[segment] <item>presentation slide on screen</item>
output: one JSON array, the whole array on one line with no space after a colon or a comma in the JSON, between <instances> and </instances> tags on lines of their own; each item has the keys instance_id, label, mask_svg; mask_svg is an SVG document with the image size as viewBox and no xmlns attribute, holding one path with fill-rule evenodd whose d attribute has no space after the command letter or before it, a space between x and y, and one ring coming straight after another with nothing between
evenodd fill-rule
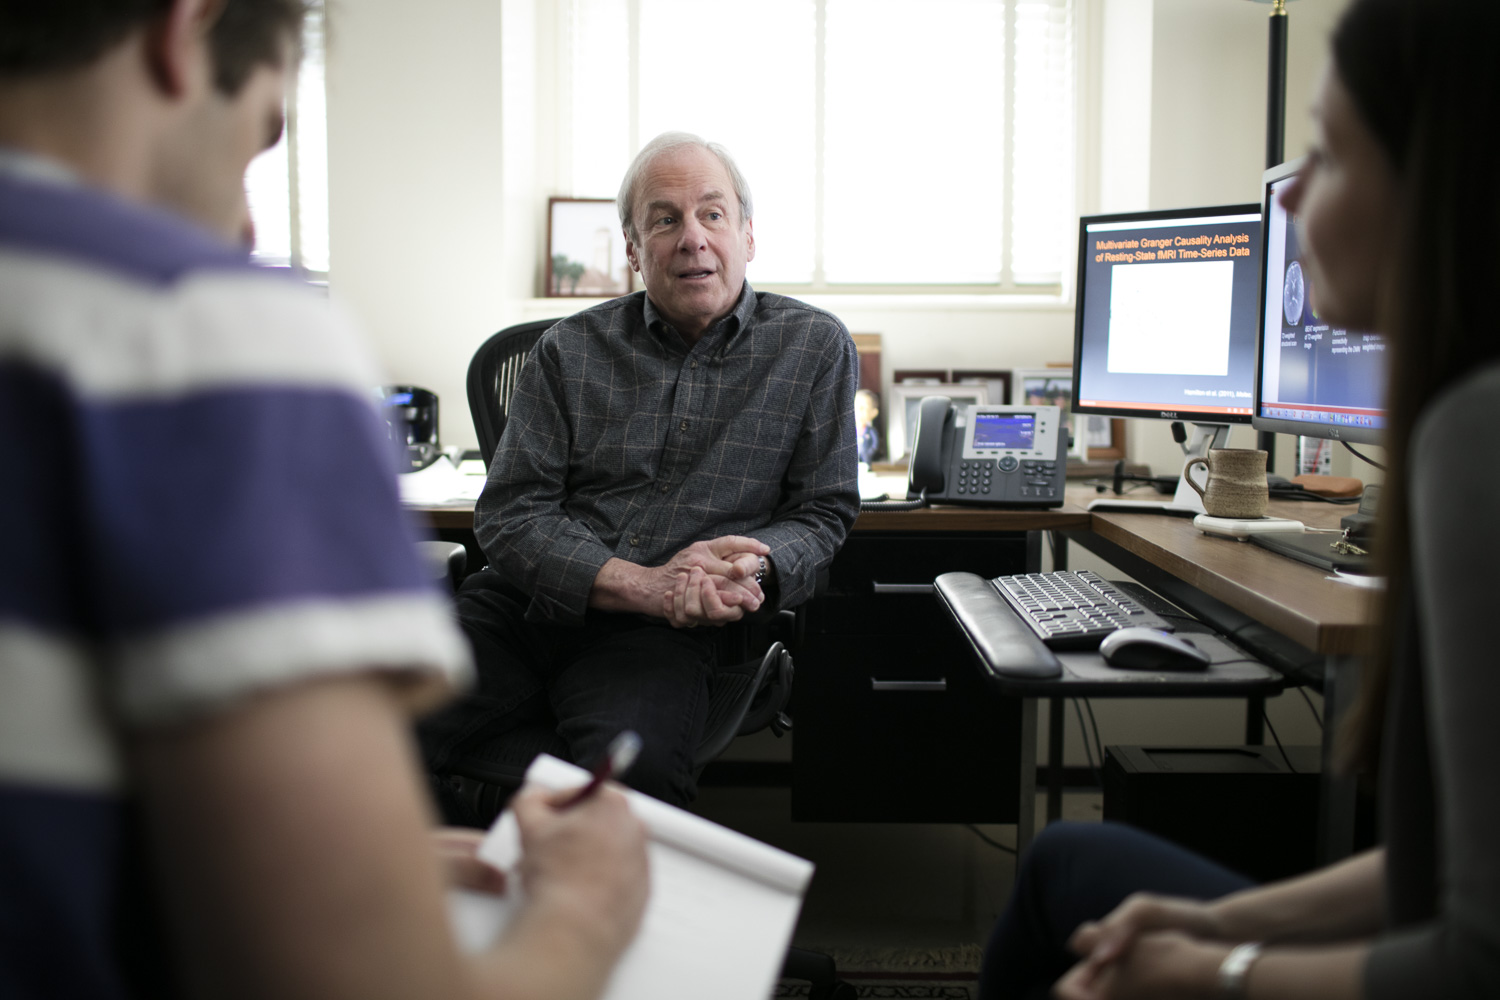
<instances>
[{"instance_id":1,"label":"presentation slide on screen","mask_svg":"<svg viewBox=\"0 0 1500 1000\"><path fill-rule=\"evenodd\" d=\"M1261 416L1373 428L1383 427L1381 412L1386 360L1386 343L1379 334L1353 332L1330 326L1318 318L1309 275L1303 263L1297 230L1278 203L1279 190L1291 182L1290 178L1275 185L1267 228L1267 291L1263 321L1266 330Z\"/></svg>"},{"instance_id":2,"label":"presentation slide on screen","mask_svg":"<svg viewBox=\"0 0 1500 1000\"><path fill-rule=\"evenodd\" d=\"M1252 405L1259 284L1261 218L1259 212L1159 220L1086 223L1082 286L1080 290L1079 403L1086 406L1188 415L1249 415Z\"/></svg>"}]
</instances>

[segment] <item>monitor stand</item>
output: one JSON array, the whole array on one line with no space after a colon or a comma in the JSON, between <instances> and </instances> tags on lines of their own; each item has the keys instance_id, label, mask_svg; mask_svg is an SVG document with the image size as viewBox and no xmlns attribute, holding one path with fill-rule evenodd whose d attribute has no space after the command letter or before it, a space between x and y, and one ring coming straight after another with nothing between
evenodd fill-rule
<instances>
[{"instance_id":1,"label":"monitor stand","mask_svg":"<svg viewBox=\"0 0 1500 1000\"><path fill-rule=\"evenodd\" d=\"M1088 503L1086 509L1090 511L1114 511L1142 513L1158 513L1176 516L1192 517L1205 513L1201 497L1188 483L1186 476L1180 476L1174 500L1164 503L1156 501L1107 498L1096 499ZM1207 458L1210 448L1228 448L1230 425L1194 422L1190 439L1184 446L1184 465L1196 457Z\"/></svg>"}]
</instances>

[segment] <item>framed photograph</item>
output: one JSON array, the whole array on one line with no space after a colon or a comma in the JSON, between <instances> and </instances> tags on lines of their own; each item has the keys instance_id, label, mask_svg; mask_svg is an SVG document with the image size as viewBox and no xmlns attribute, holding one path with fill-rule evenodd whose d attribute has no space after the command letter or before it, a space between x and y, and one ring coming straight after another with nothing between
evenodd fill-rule
<instances>
[{"instance_id":1,"label":"framed photograph","mask_svg":"<svg viewBox=\"0 0 1500 1000\"><path fill-rule=\"evenodd\" d=\"M889 404L889 455L895 458L908 459L911 451L911 436L914 431L921 400L930 395L947 396L953 403L961 406L989 402L987 386L980 384L932 383L899 383L892 386Z\"/></svg>"},{"instance_id":2,"label":"framed photograph","mask_svg":"<svg viewBox=\"0 0 1500 1000\"><path fill-rule=\"evenodd\" d=\"M964 385L975 384L984 384L988 391L988 402L997 404L1010 399L1011 372L1004 370L954 370L951 375L951 382Z\"/></svg>"},{"instance_id":3,"label":"framed photograph","mask_svg":"<svg viewBox=\"0 0 1500 1000\"><path fill-rule=\"evenodd\" d=\"M545 278L545 297L615 297L631 292L632 274L627 259L624 239L613 199L586 199L553 197L548 200L548 239Z\"/></svg>"},{"instance_id":4,"label":"framed photograph","mask_svg":"<svg viewBox=\"0 0 1500 1000\"><path fill-rule=\"evenodd\" d=\"M1072 442L1067 452L1071 457L1084 458L1087 447L1084 434L1074 432L1075 418L1071 411L1072 393L1072 372L1070 368L1049 367L1037 369L1017 369L1012 372L1011 393L1010 401L1012 405L1057 405L1063 410L1063 422Z\"/></svg>"}]
</instances>

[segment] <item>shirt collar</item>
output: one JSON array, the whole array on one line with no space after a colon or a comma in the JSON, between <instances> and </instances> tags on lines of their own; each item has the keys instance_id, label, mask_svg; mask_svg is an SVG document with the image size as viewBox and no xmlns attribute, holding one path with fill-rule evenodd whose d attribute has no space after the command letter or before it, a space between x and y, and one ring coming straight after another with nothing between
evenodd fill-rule
<instances>
[{"instance_id":1,"label":"shirt collar","mask_svg":"<svg viewBox=\"0 0 1500 1000\"><path fill-rule=\"evenodd\" d=\"M0 175L28 181L56 184L78 185L82 183L81 177L71 168L56 160L13 147L0 146Z\"/></svg>"},{"instance_id":2,"label":"shirt collar","mask_svg":"<svg viewBox=\"0 0 1500 1000\"><path fill-rule=\"evenodd\" d=\"M748 327L755 310L757 295L746 280L734 308L726 315L710 326L704 335L704 341L722 334L726 342ZM675 330L671 323L665 319L652 302L648 293L644 297L644 318L647 328L660 336L667 330Z\"/></svg>"}]
</instances>

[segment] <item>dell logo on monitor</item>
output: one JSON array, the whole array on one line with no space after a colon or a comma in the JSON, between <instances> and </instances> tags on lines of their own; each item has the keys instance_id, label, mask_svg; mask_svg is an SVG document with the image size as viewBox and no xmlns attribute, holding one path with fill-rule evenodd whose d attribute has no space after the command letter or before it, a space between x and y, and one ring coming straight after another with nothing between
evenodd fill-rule
<instances>
[{"instance_id":1,"label":"dell logo on monitor","mask_svg":"<svg viewBox=\"0 0 1500 1000\"><path fill-rule=\"evenodd\" d=\"M1159 412L1159 416L1164 419L1179 419L1179 414L1175 411L1170 411L1164 410Z\"/></svg>"}]
</instances>

